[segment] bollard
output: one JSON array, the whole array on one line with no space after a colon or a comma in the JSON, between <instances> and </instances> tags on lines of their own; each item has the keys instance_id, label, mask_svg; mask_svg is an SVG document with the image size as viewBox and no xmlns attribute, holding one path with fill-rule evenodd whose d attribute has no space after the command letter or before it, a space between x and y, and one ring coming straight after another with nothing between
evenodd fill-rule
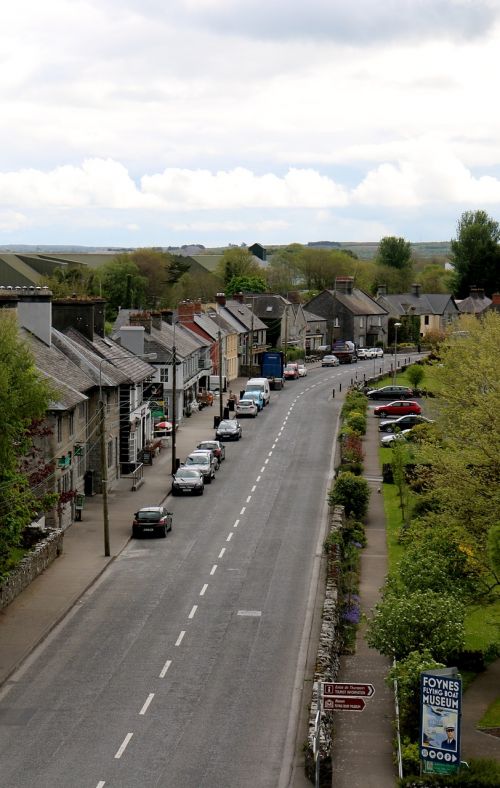
<instances>
[{"instance_id":1,"label":"bollard","mask_svg":"<svg viewBox=\"0 0 500 788\"><path fill-rule=\"evenodd\" d=\"M343 384L339 383L339 391L343 390L342 389L342 385Z\"/></svg>"},{"instance_id":2,"label":"bollard","mask_svg":"<svg viewBox=\"0 0 500 788\"><path fill-rule=\"evenodd\" d=\"M353 383L353 379L351 376L350 384L352 387Z\"/></svg>"},{"instance_id":3,"label":"bollard","mask_svg":"<svg viewBox=\"0 0 500 788\"><path fill-rule=\"evenodd\" d=\"M332 391L332 397L335 398L335 388L333 388Z\"/></svg>"}]
</instances>

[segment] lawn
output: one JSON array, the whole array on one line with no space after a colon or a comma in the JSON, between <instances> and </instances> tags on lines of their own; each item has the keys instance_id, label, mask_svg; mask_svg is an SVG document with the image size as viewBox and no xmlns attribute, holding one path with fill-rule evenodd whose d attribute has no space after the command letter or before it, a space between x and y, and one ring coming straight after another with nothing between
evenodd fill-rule
<instances>
[{"instance_id":1,"label":"lawn","mask_svg":"<svg viewBox=\"0 0 500 788\"><path fill-rule=\"evenodd\" d=\"M480 729L487 729L500 727L500 697L498 697L488 708L484 716L479 722L477 726Z\"/></svg>"}]
</instances>

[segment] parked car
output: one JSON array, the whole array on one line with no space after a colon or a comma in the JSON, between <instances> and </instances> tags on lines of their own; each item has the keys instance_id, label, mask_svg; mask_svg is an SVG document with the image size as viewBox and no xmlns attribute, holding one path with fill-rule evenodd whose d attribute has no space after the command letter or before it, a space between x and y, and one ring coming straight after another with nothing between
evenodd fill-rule
<instances>
[{"instance_id":1,"label":"parked car","mask_svg":"<svg viewBox=\"0 0 500 788\"><path fill-rule=\"evenodd\" d=\"M255 403L259 411L263 410L265 403L264 399L262 395L262 392L254 390L255 391L245 391L242 399L252 399Z\"/></svg>"},{"instance_id":2,"label":"parked car","mask_svg":"<svg viewBox=\"0 0 500 788\"><path fill-rule=\"evenodd\" d=\"M220 462L214 451L210 448L205 448L201 449L197 448L191 453L192 455L206 453L209 455L216 472L219 468Z\"/></svg>"},{"instance_id":3,"label":"parked car","mask_svg":"<svg viewBox=\"0 0 500 788\"><path fill-rule=\"evenodd\" d=\"M314 350L321 353L326 353L330 352L331 348L331 346L329 345L321 345L314 349Z\"/></svg>"},{"instance_id":4,"label":"parked car","mask_svg":"<svg viewBox=\"0 0 500 788\"><path fill-rule=\"evenodd\" d=\"M418 402L410 400L400 400L398 401L394 401L386 405L380 405L374 408L374 415L382 418L391 417L396 417L404 415L413 414L420 415L422 409Z\"/></svg>"},{"instance_id":5,"label":"parked car","mask_svg":"<svg viewBox=\"0 0 500 788\"><path fill-rule=\"evenodd\" d=\"M200 471L193 467L180 466L173 478L171 492L173 496L181 494L203 495L204 491L204 478Z\"/></svg>"},{"instance_id":6,"label":"parked car","mask_svg":"<svg viewBox=\"0 0 500 788\"><path fill-rule=\"evenodd\" d=\"M410 432L411 432L411 427L400 432L390 433L381 437L381 446L384 447L389 448L397 441L406 441Z\"/></svg>"},{"instance_id":7,"label":"parked car","mask_svg":"<svg viewBox=\"0 0 500 788\"><path fill-rule=\"evenodd\" d=\"M298 367L297 363L291 362L285 366L284 370L283 375L286 380L294 379L298 379L299 377Z\"/></svg>"},{"instance_id":8,"label":"parked car","mask_svg":"<svg viewBox=\"0 0 500 788\"><path fill-rule=\"evenodd\" d=\"M410 399L415 395L412 389L405 386L388 385L382 387L373 389L368 391L367 395L369 399L387 399L391 400L396 399Z\"/></svg>"},{"instance_id":9,"label":"parked car","mask_svg":"<svg viewBox=\"0 0 500 788\"><path fill-rule=\"evenodd\" d=\"M384 351L382 347L378 347L374 348L375 353L375 357L383 357L384 355Z\"/></svg>"},{"instance_id":10,"label":"parked car","mask_svg":"<svg viewBox=\"0 0 500 788\"><path fill-rule=\"evenodd\" d=\"M233 440L238 441L242 436L242 429L240 423L235 419L230 419L228 420L222 420L216 430L215 437L219 440Z\"/></svg>"},{"instance_id":11,"label":"parked car","mask_svg":"<svg viewBox=\"0 0 500 788\"><path fill-rule=\"evenodd\" d=\"M429 419L420 415L406 415L398 418L397 419L382 421L379 426L379 431L384 432L394 432L397 430L401 430L412 427L418 424L429 423L434 423Z\"/></svg>"},{"instance_id":12,"label":"parked car","mask_svg":"<svg viewBox=\"0 0 500 788\"><path fill-rule=\"evenodd\" d=\"M132 528L132 537L138 537L147 534L165 538L168 531L172 531L172 523L173 515L162 506L143 507L135 513Z\"/></svg>"},{"instance_id":13,"label":"parked car","mask_svg":"<svg viewBox=\"0 0 500 788\"><path fill-rule=\"evenodd\" d=\"M257 405L253 399L242 398L236 403L235 410L235 414L238 416L246 416L254 418L258 415L258 409Z\"/></svg>"},{"instance_id":14,"label":"parked car","mask_svg":"<svg viewBox=\"0 0 500 788\"><path fill-rule=\"evenodd\" d=\"M215 477L215 468L212 459L208 453L191 453L185 460L184 465L189 468L194 468L202 474L205 484L210 484Z\"/></svg>"},{"instance_id":15,"label":"parked car","mask_svg":"<svg viewBox=\"0 0 500 788\"><path fill-rule=\"evenodd\" d=\"M300 363L296 366L298 366L298 369L299 377L303 377L307 376L307 369L305 365L305 364Z\"/></svg>"},{"instance_id":16,"label":"parked car","mask_svg":"<svg viewBox=\"0 0 500 788\"><path fill-rule=\"evenodd\" d=\"M203 449L207 448L212 449L221 463L225 458L225 452L226 450L224 444L217 440L204 440L197 444L197 449Z\"/></svg>"},{"instance_id":17,"label":"parked car","mask_svg":"<svg viewBox=\"0 0 500 788\"><path fill-rule=\"evenodd\" d=\"M338 358L334 355L325 355L322 359L321 367L327 367L338 366L340 362Z\"/></svg>"}]
</instances>

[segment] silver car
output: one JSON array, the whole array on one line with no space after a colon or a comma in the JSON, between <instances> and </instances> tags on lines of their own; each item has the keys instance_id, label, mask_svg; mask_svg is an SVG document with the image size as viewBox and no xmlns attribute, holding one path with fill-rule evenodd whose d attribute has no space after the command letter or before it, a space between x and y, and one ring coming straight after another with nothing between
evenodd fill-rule
<instances>
[{"instance_id":1,"label":"silver car","mask_svg":"<svg viewBox=\"0 0 500 788\"><path fill-rule=\"evenodd\" d=\"M188 468L193 468L199 471L203 476L205 484L210 484L215 477L215 470L213 461L208 452L199 452L188 455L183 465Z\"/></svg>"}]
</instances>

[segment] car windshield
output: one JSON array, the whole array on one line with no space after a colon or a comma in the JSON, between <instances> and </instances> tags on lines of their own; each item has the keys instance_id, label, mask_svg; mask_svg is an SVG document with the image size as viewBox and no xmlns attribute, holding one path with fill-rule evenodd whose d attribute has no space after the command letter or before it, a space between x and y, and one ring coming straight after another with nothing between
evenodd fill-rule
<instances>
[{"instance_id":1,"label":"car windshield","mask_svg":"<svg viewBox=\"0 0 500 788\"><path fill-rule=\"evenodd\" d=\"M144 511L138 511L136 519L140 521L153 522L158 521L161 517L161 512L157 510L146 510Z\"/></svg>"},{"instance_id":2,"label":"car windshield","mask_svg":"<svg viewBox=\"0 0 500 788\"><path fill-rule=\"evenodd\" d=\"M208 456L203 454L200 454L195 456L189 456L186 460L186 465L204 465L209 464L210 460Z\"/></svg>"},{"instance_id":3,"label":"car windshield","mask_svg":"<svg viewBox=\"0 0 500 788\"><path fill-rule=\"evenodd\" d=\"M213 449L217 449L219 445L215 442L203 442L198 445L198 449L202 450L206 449L207 450Z\"/></svg>"},{"instance_id":4,"label":"car windshield","mask_svg":"<svg viewBox=\"0 0 500 788\"><path fill-rule=\"evenodd\" d=\"M221 421L218 428L226 430L231 430L235 429L235 426L233 422L229 421Z\"/></svg>"},{"instance_id":5,"label":"car windshield","mask_svg":"<svg viewBox=\"0 0 500 788\"><path fill-rule=\"evenodd\" d=\"M198 478L199 475L197 471L189 469L183 469L183 468L178 470L176 476L183 478Z\"/></svg>"}]
</instances>

